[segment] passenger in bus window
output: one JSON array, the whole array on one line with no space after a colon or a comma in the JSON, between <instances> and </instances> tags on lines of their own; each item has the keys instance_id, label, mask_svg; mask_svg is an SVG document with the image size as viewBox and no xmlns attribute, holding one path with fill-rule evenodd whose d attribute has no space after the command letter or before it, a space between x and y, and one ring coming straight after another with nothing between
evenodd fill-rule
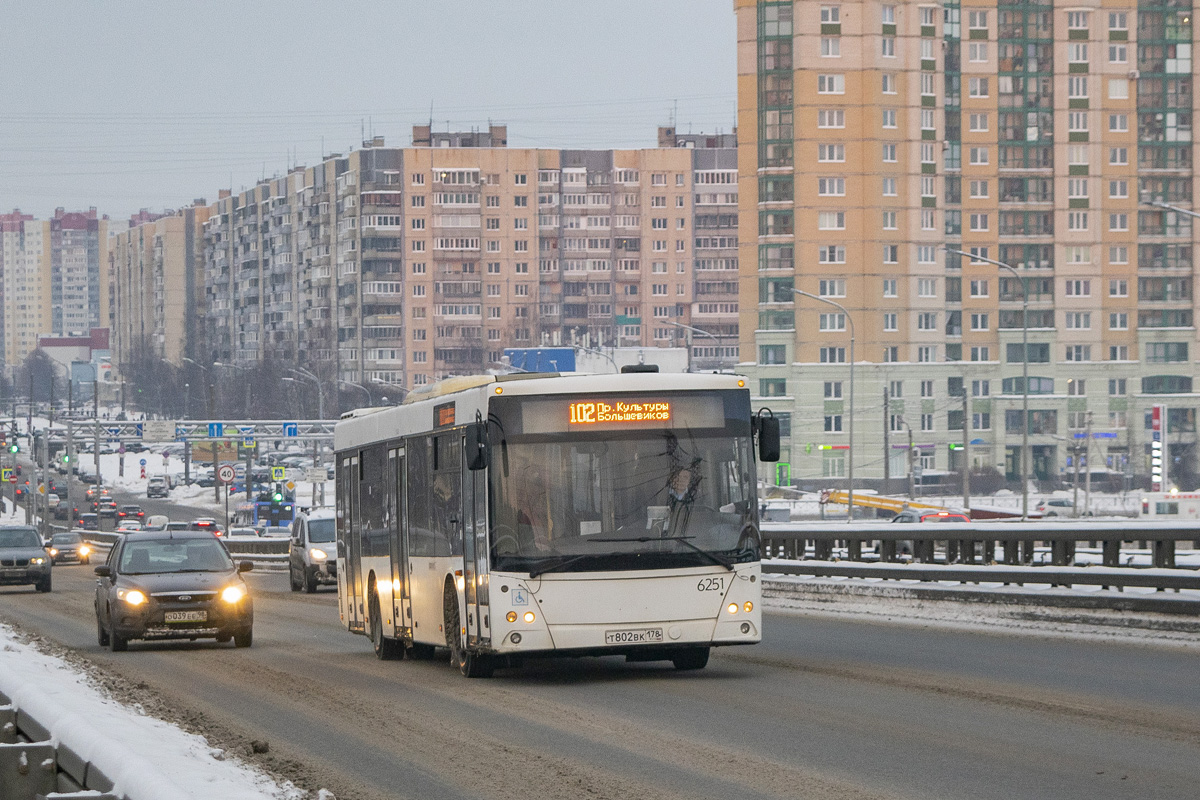
<instances>
[{"instance_id":1,"label":"passenger in bus window","mask_svg":"<svg viewBox=\"0 0 1200 800\"><path fill-rule=\"evenodd\" d=\"M529 465L522 470L517 494L518 506L518 536L523 550L548 551L552 549L551 539L552 535L551 504L545 471L540 465Z\"/></svg>"}]
</instances>

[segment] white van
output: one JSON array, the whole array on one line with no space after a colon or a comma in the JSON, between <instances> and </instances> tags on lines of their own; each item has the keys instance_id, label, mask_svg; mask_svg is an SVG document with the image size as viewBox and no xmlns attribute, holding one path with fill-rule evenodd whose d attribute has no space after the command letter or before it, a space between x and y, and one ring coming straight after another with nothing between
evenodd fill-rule
<instances>
[{"instance_id":1,"label":"white van","mask_svg":"<svg viewBox=\"0 0 1200 800\"><path fill-rule=\"evenodd\" d=\"M308 593L314 593L318 585L336 585L337 580L336 563L336 514L333 508L315 508L297 516L292 524L289 554L289 584L293 593L302 590Z\"/></svg>"}]
</instances>

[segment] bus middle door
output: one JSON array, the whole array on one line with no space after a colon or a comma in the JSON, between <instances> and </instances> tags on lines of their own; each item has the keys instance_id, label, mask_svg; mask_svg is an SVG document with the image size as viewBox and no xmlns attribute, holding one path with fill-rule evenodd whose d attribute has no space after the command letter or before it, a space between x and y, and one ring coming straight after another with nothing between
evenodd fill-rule
<instances>
[{"instance_id":1,"label":"bus middle door","mask_svg":"<svg viewBox=\"0 0 1200 800\"><path fill-rule=\"evenodd\" d=\"M398 636L411 642L412 626L412 615L408 551L406 534L407 524L406 460L404 447L389 451L390 484L393 488L392 497L393 507L392 526L389 532L393 590L392 595L395 631Z\"/></svg>"},{"instance_id":2,"label":"bus middle door","mask_svg":"<svg viewBox=\"0 0 1200 800\"><path fill-rule=\"evenodd\" d=\"M339 487L345 500L344 519L340 519L338 529L343 538L345 563L346 625L351 631L364 632L364 590L361 584L362 530L361 507L359 497L361 460L354 455L343 462L346 467L343 471L343 485ZM339 509L343 508L339 497ZM343 548L339 547L340 556Z\"/></svg>"}]
</instances>

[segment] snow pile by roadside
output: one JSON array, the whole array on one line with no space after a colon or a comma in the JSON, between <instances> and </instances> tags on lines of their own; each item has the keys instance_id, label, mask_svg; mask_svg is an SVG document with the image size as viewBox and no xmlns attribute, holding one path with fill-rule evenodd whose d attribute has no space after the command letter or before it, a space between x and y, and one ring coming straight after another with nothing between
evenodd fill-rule
<instances>
[{"instance_id":1,"label":"snow pile by roadside","mask_svg":"<svg viewBox=\"0 0 1200 800\"><path fill-rule=\"evenodd\" d=\"M116 791L134 798L160 800L300 800L310 794L289 784L281 785L265 773L248 767L223 751L209 746L205 739L121 705L103 696L84 676L61 661L20 640L11 628L0 624L0 691L50 731L56 744L66 744L84 759L92 762L114 782Z\"/></svg>"}]
</instances>

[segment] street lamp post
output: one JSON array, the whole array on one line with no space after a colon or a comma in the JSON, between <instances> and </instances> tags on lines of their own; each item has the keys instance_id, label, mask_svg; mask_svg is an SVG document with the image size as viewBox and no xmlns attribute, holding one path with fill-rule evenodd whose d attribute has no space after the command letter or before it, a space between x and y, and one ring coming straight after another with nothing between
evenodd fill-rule
<instances>
[{"instance_id":1,"label":"street lamp post","mask_svg":"<svg viewBox=\"0 0 1200 800\"><path fill-rule=\"evenodd\" d=\"M709 337L715 342L718 350L718 359L719 355L720 342L716 335L702 329L669 320L658 320L669 325L680 328L689 332ZM691 341L687 342L688 371L692 373L692 352Z\"/></svg>"},{"instance_id":2,"label":"street lamp post","mask_svg":"<svg viewBox=\"0 0 1200 800\"><path fill-rule=\"evenodd\" d=\"M182 361L189 363L203 371L205 375L205 381L208 386L207 401L206 405L207 409L207 415L210 420L213 416L213 388L208 367L202 365L188 357L182 357Z\"/></svg>"},{"instance_id":3,"label":"street lamp post","mask_svg":"<svg viewBox=\"0 0 1200 800\"><path fill-rule=\"evenodd\" d=\"M364 386L360 384L342 379L339 379L337 383L351 386L363 391L367 398L367 405L369 406L373 405L373 397L369 390Z\"/></svg>"},{"instance_id":4,"label":"street lamp post","mask_svg":"<svg viewBox=\"0 0 1200 800\"><path fill-rule=\"evenodd\" d=\"M316 375L302 368L297 367L289 369L289 371L313 381L317 390L318 408L318 418L324 421L325 417L323 411L323 394L321 382Z\"/></svg>"},{"instance_id":5,"label":"street lamp post","mask_svg":"<svg viewBox=\"0 0 1200 800\"><path fill-rule=\"evenodd\" d=\"M1020 471L1022 486L1022 520L1027 520L1029 512L1029 501L1028 484L1029 480L1028 467L1030 456L1029 450L1028 367L1029 354L1028 349L1028 294L1027 277L1021 274L1018 270L1007 263L965 251L943 246L944 250L972 260L988 263L1012 273L1020 282L1022 290L1022 412L1023 416L1022 433L1022 447L1020 457Z\"/></svg>"},{"instance_id":6,"label":"street lamp post","mask_svg":"<svg viewBox=\"0 0 1200 800\"><path fill-rule=\"evenodd\" d=\"M853 522L854 512L854 420L855 415L854 392L855 358L855 328L851 314L844 306L834 301L794 288L789 288L791 292L835 307L845 314L850 328L849 377L848 469L848 523Z\"/></svg>"}]
</instances>

